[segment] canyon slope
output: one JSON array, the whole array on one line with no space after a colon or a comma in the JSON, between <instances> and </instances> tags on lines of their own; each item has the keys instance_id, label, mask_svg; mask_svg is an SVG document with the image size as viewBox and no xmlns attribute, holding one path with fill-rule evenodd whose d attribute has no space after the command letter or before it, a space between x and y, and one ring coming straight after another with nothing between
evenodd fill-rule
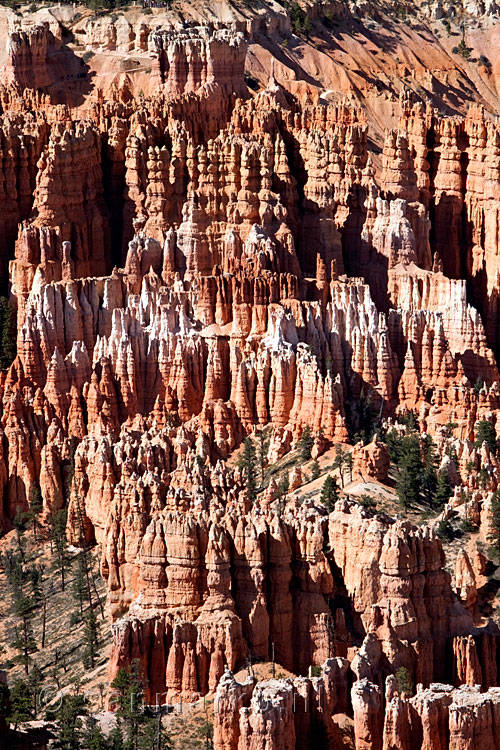
<instances>
[{"instance_id":1,"label":"canyon slope","mask_svg":"<svg viewBox=\"0 0 500 750\"><path fill-rule=\"evenodd\" d=\"M97 548L106 589L106 614L113 639L107 679L139 663L147 702L194 704L212 695L215 750L289 750L312 747L365 750L492 750L500 746L500 633L485 572L499 566L489 551L500 468L495 446L477 440L477 423L489 422L500 436L500 251L499 6L478 0L467 3L330 2L308 6L202 4L95 14L85 8L49 7L19 16L2 7L0 25L6 39L0 89L0 276L12 313L17 351L0 375L0 531L7 536L40 493L42 535L59 509L67 508L67 541L76 548ZM365 500L368 482L395 496L387 431L404 435L409 413L423 439L432 438L439 468L452 486L447 504L430 518L399 508L375 512ZM327 477L336 446L350 458L352 492L345 489L325 506L309 471ZM248 435L260 449L262 470L257 489L250 487L241 456ZM473 534L454 546L442 541L438 529L457 518L473 524ZM305 469L298 459L281 486L270 473L306 442L310 438ZM254 662L273 663L270 679L256 680ZM411 686L404 690L397 680L404 672ZM247 665L246 681L234 676Z\"/></svg>"}]
</instances>

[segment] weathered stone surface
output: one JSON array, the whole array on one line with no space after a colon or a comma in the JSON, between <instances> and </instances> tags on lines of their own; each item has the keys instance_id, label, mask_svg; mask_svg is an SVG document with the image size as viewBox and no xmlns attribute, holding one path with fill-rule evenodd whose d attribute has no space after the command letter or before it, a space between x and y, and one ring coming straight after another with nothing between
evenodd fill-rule
<instances>
[{"instance_id":1,"label":"weathered stone surface","mask_svg":"<svg viewBox=\"0 0 500 750\"><path fill-rule=\"evenodd\" d=\"M0 379L1 408L0 475L2 531L28 506L31 490L40 486L43 502L42 527L61 506L68 505L68 538L73 544L100 543L114 637L109 676L138 658L149 681L147 694L192 702L217 689L216 748L307 748L319 727L331 747L349 747L340 715L348 717L357 749L460 750L498 746L498 632L477 618L477 581L485 565L459 554L453 588L440 542L431 529L371 513L343 497L330 514L313 499L296 500L306 478L299 466L289 473L289 495L282 499L275 480L253 501L232 455L249 433L269 438L268 462L281 460L309 426L315 459L362 428L363 406L378 416L378 425L407 409L416 410L421 428L435 438L443 472L471 491L468 513L488 540L492 491L500 485L500 464L493 450L473 444L475 422L485 416L498 425L498 180L500 160L498 125L473 106L466 117L449 118L401 99L399 128L387 130L378 169L369 148L373 134L363 114L348 104L313 103L282 88L273 72L268 86L250 95L244 77L247 42L242 26L138 27L122 17L114 22L93 18L84 37L92 48L152 55L149 96L136 96L126 78L85 100L86 75L59 100L60 63L69 53L56 24L15 31L10 37L0 96L0 260L17 318L17 357ZM352 449L354 481L387 481L389 450L378 438ZM231 676L249 658L267 661L273 653L277 663L301 677L240 685ZM393 676L401 666L421 688L413 698L397 694ZM458 486L444 513L448 517L463 505ZM322 675L307 677L309 667L323 664ZM336 19L350 11L335 3ZM441 679L457 687L430 686Z\"/></svg>"}]
</instances>

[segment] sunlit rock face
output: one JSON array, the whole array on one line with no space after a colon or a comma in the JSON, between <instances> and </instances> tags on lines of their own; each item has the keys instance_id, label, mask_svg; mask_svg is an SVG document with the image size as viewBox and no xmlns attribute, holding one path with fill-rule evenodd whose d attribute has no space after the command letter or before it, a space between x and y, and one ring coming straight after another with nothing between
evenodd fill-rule
<instances>
[{"instance_id":1,"label":"sunlit rock face","mask_svg":"<svg viewBox=\"0 0 500 750\"><path fill-rule=\"evenodd\" d=\"M153 31L140 37L140 48L152 53L155 94L149 97L113 90L89 102L83 114L68 101L57 104L50 99L63 40L47 25L11 34L0 97L0 262L16 313L17 356L1 379L2 439L0 443L1 529L6 532L37 486L43 498L42 525L65 504L68 508L67 538L74 544L99 542L114 640L109 677L138 659L148 680L148 695L192 702L216 690L220 709L213 724L216 750L307 747L319 726L332 747L350 747L335 715L348 714L356 749L488 750L498 745L497 634L491 624L475 625L478 592L473 564L465 552L457 559L453 587L440 541L430 529L369 512L344 497L329 512L311 500L281 499L273 483L252 502L233 454L248 434L267 429L267 459L275 463L310 427L317 457L328 443L346 443L367 400L384 419L403 409L416 410L423 429L435 436L450 420L460 426L459 471L484 452L496 483L498 460L472 445L475 421L499 410L498 366L499 128L476 107L464 118L444 118L422 105L401 104L399 128L387 131L378 169L369 150L370 130L363 113L350 106L305 103L272 80L256 95L250 94L243 79L248 40L240 29L209 26ZM353 448L353 477L385 482L389 467L387 447L377 439ZM240 684L232 676L248 659L270 660L298 677ZM130 29L112 38L95 20L90 31L106 50L139 43ZM396 694L391 676L402 666L420 688L414 697ZM294 710L297 694L313 708L306 719ZM304 477L296 466L289 486L299 488ZM307 673L325 663L321 675Z\"/></svg>"}]
</instances>

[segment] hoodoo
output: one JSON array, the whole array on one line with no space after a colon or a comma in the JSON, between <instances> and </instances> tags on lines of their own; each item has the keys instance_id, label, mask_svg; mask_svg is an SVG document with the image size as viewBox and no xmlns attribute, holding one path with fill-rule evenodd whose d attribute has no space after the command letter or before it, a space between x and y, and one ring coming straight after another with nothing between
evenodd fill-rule
<instances>
[{"instance_id":1,"label":"hoodoo","mask_svg":"<svg viewBox=\"0 0 500 750\"><path fill-rule=\"evenodd\" d=\"M91 6L0 7L0 298L0 748L286 750L493 750L500 747L500 252L499 5L491 2L378 2L156 3L128 6L96 0Z\"/></svg>"}]
</instances>

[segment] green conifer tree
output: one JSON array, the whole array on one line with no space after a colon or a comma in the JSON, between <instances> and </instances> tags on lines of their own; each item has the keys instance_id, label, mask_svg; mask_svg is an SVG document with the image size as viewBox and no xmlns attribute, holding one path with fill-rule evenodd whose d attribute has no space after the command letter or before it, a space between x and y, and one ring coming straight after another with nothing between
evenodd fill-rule
<instances>
[{"instance_id":1,"label":"green conifer tree","mask_svg":"<svg viewBox=\"0 0 500 750\"><path fill-rule=\"evenodd\" d=\"M421 479L422 494L426 503L433 508L438 481L437 474L437 458L435 445L430 436L426 435L422 442L423 464Z\"/></svg>"},{"instance_id":2,"label":"green conifer tree","mask_svg":"<svg viewBox=\"0 0 500 750\"><path fill-rule=\"evenodd\" d=\"M18 679L14 683L10 690L10 710L8 713L8 722L16 730L19 724L32 719L34 715L33 706L33 696L29 685L27 681Z\"/></svg>"},{"instance_id":3,"label":"green conifer tree","mask_svg":"<svg viewBox=\"0 0 500 750\"><path fill-rule=\"evenodd\" d=\"M264 430L261 430L258 435L258 461L260 473L260 481L262 486L264 483L264 474L268 461L269 439L266 438Z\"/></svg>"},{"instance_id":4,"label":"green conifer tree","mask_svg":"<svg viewBox=\"0 0 500 750\"><path fill-rule=\"evenodd\" d=\"M80 554L77 558L76 563L76 569L74 579L72 585L72 594L74 599L77 603L81 615L83 612L83 606L88 594L88 590L84 555Z\"/></svg>"},{"instance_id":5,"label":"green conifer tree","mask_svg":"<svg viewBox=\"0 0 500 750\"><path fill-rule=\"evenodd\" d=\"M53 545L54 553L54 568L60 572L62 590L65 591L67 572L70 564L70 560L68 552L68 545L66 535L67 509L61 509L53 514L50 519L50 538Z\"/></svg>"},{"instance_id":6,"label":"green conifer tree","mask_svg":"<svg viewBox=\"0 0 500 750\"><path fill-rule=\"evenodd\" d=\"M447 471L443 469L439 474L434 500L434 507L441 508L447 503L453 494L453 492Z\"/></svg>"},{"instance_id":7,"label":"green conifer tree","mask_svg":"<svg viewBox=\"0 0 500 750\"><path fill-rule=\"evenodd\" d=\"M255 447L251 438L247 437L244 442L243 451L238 460L238 466L242 471L246 489L249 498L252 502L255 501L257 494L256 469L256 452Z\"/></svg>"},{"instance_id":8,"label":"green conifer tree","mask_svg":"<svg viewBox=\"0 0 500 750\"><path fill-rule=\"evenodd\" d=\"M86 668L94 669L96 661L98 657L99 641L99 631L97 619L94 611L90 609L85 619L84 634L84 642L83 663Z\"/></svg>"},{"instance_id":9,"label":"green conifer tree","mask_svg":"<svg viewBox=\"0 0 500 750\"><path fill-rule=\"evenodd\" d=\"M500 559L500 490L496 490L493 494L491 502L490 517L490 534L488 540L496 557Z\"/></svg>"},{"instance_id":10,"label":"green conifer tree","mask_svg":"<svg viewBox=\"0 0 500 750\"><path fill-rule=\"evenodd\" d=\"M311 454L312 448L314 444L314 439L312 435L312 431L310 426L306 425L303 430L300 438L298 442L299 452L300 457L303 462L307 461L311 458Z\"/></svg>"},{"instance_id":11,"label":"green conifer tree","mask_svg":"<svg viewBox=\"0 0 500 750\"><path fill-rule=\"evenodd\" d=\"M420 443L418 435L412 433L404 436L401 440L401 445L398 460L398 475L396 485L396 489L400 502L403 507L407 508L421 499L421 491L422 487L421 483L423 470L422 460L420 450Z\"/></svg>"},{"instance_id":12,"label":"green conifer tree","mask_svg":"<svg viewBox=\"0 0 500 750\"><path fill-rule=\"evenodd\" d=\"M80 750L82 742L82 716L87 716L87 699L80 693L74 693L72 694L64 695L56 715L58 727L57 737L54 745L57 750Z\"/></svg>"},{"instance_id":13,"label":"green conifer tree","mask_svg":"<svg viewBox=\"0 0 500 750\"><path fill-rule=\"evenodd\" d=\"M0 369L5 370L9 368L16 355L16 325L15 314L8 300L3 295L0 299Z\"/></svg>"},{"instance_id":14,"label":"green conifer tree","mask_svg":"<svg viewBox=\"0 0 500 750\"><path fill-rule=\"evenodd\" d=\"M81 746L82 750L109 750L110 746L107 739L102 730L100 725L94 717L88 717L88 718L82 731L81 740Z\"/></svg>"},{"instance_id":15,"label":"green conifer tree","mask_svg":"<svg viewBox=\"0 0 500 750\"><path fill-rule=\"evenodd\" d=\"M33 484L30 491L28 518L32 525L33 533L35 542L38 542L39 524L39 518L43 507L43 503L40 488L37 484Z\"/></svg>"},{"instance_id":16,"label":"green conifer tree","mask_svg":"<svg viewBox=\"0 0 500 750\"><path fill-rule=\"evenodd\" d=\"M339 493L337 484L336 480L332 475L328 475L325 480L323 484L320 496L320 500L327 508L330 512L332 509L334 504L339 497Z\"/></svg>"},{"instance_id":17,"label":"green conifer tree","mask_svg":"<svg viewBox=\"0 0 500 750\"><path fill-rule=\"evenodd\" d=\"M313 481L319 477L321 473L320 467L318 461L316 460L315 459L311 465L311 480Z\"/></svg>"},{"instance_id":18,"label":"green conifer tree","mask_svg":"<svg viewBox=\"0 0 500 750\"><path fill-rule=\"evenodd\" d=\"M480 448L484 442L487 444L492 454L496 455L498 451L498 440L497 440L495 428L489 420L481 420L475 424L475 441L474 443L475 447Z\"/></svg>"}]
</instances>

